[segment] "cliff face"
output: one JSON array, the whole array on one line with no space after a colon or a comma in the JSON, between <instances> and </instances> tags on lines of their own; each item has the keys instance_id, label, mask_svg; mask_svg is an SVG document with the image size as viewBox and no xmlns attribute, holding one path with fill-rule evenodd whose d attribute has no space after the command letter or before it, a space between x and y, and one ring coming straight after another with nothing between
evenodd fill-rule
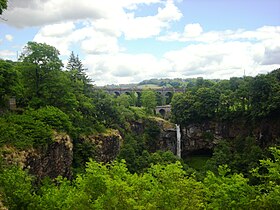
<instances>
[{"instance_id":1,"label":"cliff face","mask_svg":"<svg viewBox=\"0 0 280 210\"><path fill-rule=\"evenodd\" d=\"M250 136L254 137L258 145L265 147L272 144L276 139L280 137L280 119L272 119L268 120L264 119L256 123L248 122L242 119L238 119L233 121L221 122L208 121L198 124L191 124L187 126L181 126L181 142L182 156L183 158L189 155L196 154L211 154L215 146L222 139L233 139L237 137L246 138L244 137ZM152 118L152 124L158 126L159 130L158 135L154 136L151 152L153 152L157 150L170 151L176 154L176 133L175 124L171 123L160 118ZM134 123L132 125L133 131L138 135L142 135L146 132L147 126L147 121Z\"/></svg>"},{"instance_id":2,"label":"cliff face","mask_svg":"<svg viewBox=\"0 0 280 210\"><path fill-rule=\"evenodd\" d=\"M55 178L60 175L64 177L71 178L72 175L71 168L73 157L73 146L72 141L68 134L55 133L54 138L55 141L49 145L46 149L38 151L34 153L30 153L29 157L27 159L26 164L26 168L39 179L41 179L47 176L51 178Z\"/></svg>"},{"instance_id":3,"label":"cliff face","mask_svg":"<svg viewBox=\"0 0 280 210\"><path fill-rule=\"evenodd\" d=\"M162 118L155 118L155 121L160 130L156 147L156 150L169 151L170 151L175 154L176 154L176 144L177 140L176 129L175 124L169 122L161 119Z\"/></svg>"},{"instance_id":4,"label":"cliff face","mask_svg":"<svg viewBox=\"0 0 280 210\"><path fill-rule=\"evenodd\" d=\"M73 144L70 136L64 133L60 133L54 132L53 137L53 142L47 145L43 148L37 149L31 148L20 150L12 146L5 145L1 149L0 154L5 164L11 165L11 164L20 166L21 168L26 169L32 174L36 176L37 180L40 180L47 176L52 179L58 176L62 176L70 179L72 176L73 150ZM95 149L93 159L100 162L109 162L114 160L117 156L120 150L122 142L122 138L117 130L108 129L105 133L103 133L96 135L90 135L82 138L81 140L92 144Z\"/></svg>"},{"instance_id":5,"label":"cliff face","mask_svg":"<svg viewBox=\"0 0 280 210\"><path fill-rule=\"evenodd\" d=\"M60 175L68 178L72 177L71 168L73 157L73 151L72 153L73 146L71 138L66 134L58 133L54 133L53 139L55 140L44 148L38 149L31 148L24 150L19 150L11 146L5 146L1 148L2 156L4 163L17 165L24 169L28 169L30 173L36 176L38 180L40 180L48 175L50 178L54 178Z\"/></svg>"},{"instance_id":6,"label":"cliff face","mask_svg":"<svg viewBox=\"0 0 280 210\"><path fill-rule=\"evenodd\" d=\"M244 137L250 136L255 137L256 143L262 147L268 146L274 143L276 139L280 137L280 119L269 119L271 120L264 119L255 123L248 122L245 120L239 119L234 121L228 122L212 122L210 121L199 124L192 124L185 126L181 128L182 140L182 153L183 157L195 153L210 153L218 142L222 139L233 139L237 137L246 138Z\"/></svg>"},{"instance_id":7,"label":"cliff face","mask_svg":"<svg viewBox=\"0 0 280 210\"><path fill-rule=\"evenodd\" d=\"M280 119L271 120L263 120L253 124L243 120L228 122L206 122L199 124L191 124L187 126L181 127L181 142L182 158L197 153L211 153L216 144L222 139L232 139L238 136L243 137L251 136L255 137L256 141L261 147L265 147L273 143L276 139L280 137ZM60 175L71 179L72 174L71 169L73 161L73 146L71 138L67 134L59 133L54 133L54 141L44 148L38 149L31 148L24 150L19 150L11 146L5 146L1 148L1 154L2 158L6 164L16 164L23 168L26 168L40 180L47 176L54 178ZM150 134L147 143L151 153L159 150L166 151L170 151L176 154L176 144L177 142L175 124L169 122L160 118L152 118L142 122L135 122L131 123L131 129L137 136ZM110 129L105 133L81 137L82 141L92 144L95 150L93 159L102 162L111 162L116 158L120 151L123 141L119 131Z\"/></svg>"},{"instance_id":8,"label":"cliff face","mask_svg":"<svg viewBox=\"0 0 280 210\"><path fill-rule=\"evenodd\" d=\"M139 136L142 136L148 133L152 134L150 141L152 141L152 143L148 142L150 152L155 152L158 150L166 151L170 151L174 153L175 155L176 151L176 133L175 124L158 117L153 117L140 122L130 122L132 132Z\"/></svg>"},{"instance_id":9,"label":"cliff face","mask_svg":"<svg viewBox=\"0 0 280 210\"><path fill-rule=\"evenodd\" d=\"M81 140L85 142L89 142L95 146L95 157L93 157L95 161L101 162L105 162L105 163L113 161L117 156L120 150L120 148L122 144L122 138L119 132L120 131L110 129L105 132L106 133L102 133L95 135L91 135L82 137Z\"/></svg>"}]
</instances>

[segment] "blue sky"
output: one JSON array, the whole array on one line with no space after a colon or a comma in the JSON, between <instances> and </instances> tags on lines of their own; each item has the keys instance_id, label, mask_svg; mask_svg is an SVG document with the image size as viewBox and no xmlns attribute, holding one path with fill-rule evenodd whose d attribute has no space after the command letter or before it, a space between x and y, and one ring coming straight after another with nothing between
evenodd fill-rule
<instances>
[{"instance_id":1,"label":"blue sky","mask_svg":"<svg viewBox=\"0 0 280 210\"><path fill-rule=\"evenodd\" d=\"M120 0L78 0L10 0L8 10L3 13L2 17L8 21L0 20L0 58L16 60L17 54L21 53L23 47L29 41L43 42L54 46L60 51L62 60L65 64L71 51L79 55L89 72L87 72L97 85L135 83L145 79L156 78L187 78L191 77L218 78L222 79L237 76L242 76L245 68L247 75L254 76L261 73L266 73L280 67L280 0L274 0Z\"/></svg>"}]
</instances>

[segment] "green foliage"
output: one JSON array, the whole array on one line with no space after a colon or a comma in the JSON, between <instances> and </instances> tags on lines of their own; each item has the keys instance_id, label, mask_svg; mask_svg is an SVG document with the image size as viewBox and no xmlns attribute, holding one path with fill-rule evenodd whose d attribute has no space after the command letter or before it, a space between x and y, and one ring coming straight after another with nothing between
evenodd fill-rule
<instances>
[{"instance_id":1,"label":"green foliage","mask_svg":"<svg viewBox=\"0 0 280 210\"><path fill-rule=\"evenodd\" d=\"M36 110L29 110L25 113L28 115L32 116L34 118L32 119L38 120L50 126L55 130L59 131L63 131L70 132L72 128L72 126L69 117L62 111L58 108L51 106L47 106Z\"/></svg>"},{"instance_id":2,"label":"green foliage","mask_svg":"<svg viewBox=\"0 0 280 210\"><path fill-rule=\"evenodd\" d=\"M94 101L96 112L97 119L101 122L106 126L111 126L116 123L117 123L119 118L118 111L116 108L116 103L113 97L110 95L101 91L96 91L98 92L94 92Z\"/></svg>"},{"instance_id":3,"label":"green foliage","mask_svg":"<svg viewBox=\"0 0 280 210\"><path fill-rule=\"evenodd\" d=\"M218 145L214 149L213 156L208 160L206 165L206 169L211 170L217 172L219 165L223 165L225 164L229 166L232 170L234 172L238 173L242 172L244 175L249 176L249 171L253 168L258 167L258 161L262 156L264 152L261 149L257 144L254 137L248 137L244 138L238 137L235 139L230 141L228 140L221 140Z\"/></svg>"},{"instance_id":4,"label":"green foliage","mask_svg":"<svg viewBox=\"0 0 280 210\"><path fill-rule=\"evenodd\" d=\"M172 120L176 122L177 122L177 124L183 125L189 123L195 122L198 116L197 117L197 112L194 107L195 99L195 97L189 92L188 92L184 94L183 93L179 93L174 95L171 103L172 107Z\"/></svg>"},{"instance_id":5,"label":"green foliage","mask_svg":"<svg viewBox=\"0 0 280 210\"><path fill-rule=\"evenodd\" d=\"M90 158L91 158L95 157L96 153L96 149L95 145L91 142L89 142L78 139L74 141L73 156L73 170L74 174L77 174L83 172L86 166L86 162L88 162Z\"/></svg>"},{"instance_id":6,"label":"green foliage","mask_svg":"<svg viewBox=\"0 0 280 210\"><path fill-rule=\"evenodd\" d=\"M50 127L44 123L38 120L33 119L30 115L9 115L4 118L0 118L0 134L1 132L0 139L0 145L8 144L13 145L18 148L27 148L31 146L42 146L47 144L52 141L52 133Z\"/></svg>"},{"instance_id":7,"label":"green foliage","mask_svg":"<svg viewBox=\"0 0 280 210\"><path fill-rule=\"evenodd\" d=\"M205 120L231 120L242 117L250 117L252 121L267 117L272 117L280 114L280 82L278 76L279 68L271 73L264 75L259 75L254 78L250 77L238 78L232 78L229 80L223 80L215 83L201 79L197 79L196 84L197 85L189 86L187 93L175 94L172 100L172 117L173 121L179 124L201 123Z\"/></svg>"},{"instance_id":8,"label":"green foliage","mask_svg":"<svg viewBox=\"0 0 280 210\"><path fill-rule=\"evenodd\" d=\"M34 190L32 185L32 181L33 179L24 171L15 166L13 167L4 169L4 170L0 172L0 194L2 198L4 205L10 209L27 209L27 207L35 201L33 196L33 192Z\"/></svg>"},{"instance_id":9,"label":"green foliage","mask_svg":"<svg viewBox=\"0 0 280 210\"><path fill-rule=\"evenodd\" d=\"M259 185L249 185L249 180L241 174L232 173L227 165L219 166L218 170L218 174L208 171L203 181L199 181L193 176L188 176L180 162L165 164L155 164L148 168L145 172L139 173L130 173L124 160L107 164L98 163L91 160L87 164L85 172L79 175L71 182L61 177L59 177L53 181L45 179L35 192L31 184L32 178L25 172L17 168L3 169L0 172L0 191L4 204L10 209L118 209L235 209L278 209L279 205L279 162L280 150L276 148L270 148L274 158L261 160L261 166L256 168L252 171L254 175L259 177L263 182Z\"/></svg>"},{"instance_id":10,"label":"green foliage","mask_svg":"<svg viewBox=\"0 0 280 210\"><path fill-rule=\"evenodd\" d=\"M116 101L119 106L125 106L123 107L127 108L131 105L133 105L133 101L131 96L126 94L122 94L116 98Z\"/></svg>"},{"instance_id":11,"label":"green foliage","mask_svg":"<svg viewBox=\"0 0 280 210\"><path fill-rule=\"evenodd\" d=\"M133 112L136 120L143 119L147 118L147 114L144 109L143 107L130 107L130 108Z\"/></svg>"},{"instance_id":12,"label":"green foliage","mask_svg":"<svg viewBox=\"0 0 280 210\"><path fill-rule=\"evenodd\" d=\"M248 179L244 178L242 174L225 175L230 172L226 165L219 167L219 175L217 176L212 172L208 172L204 182L206 190L206 209L249 209L251 201L255 198L256 192L254 188L248 184Z\"/></svg>"},{"instance_id":13,"label":"green foliage","mask_svg":"<svg viewBox=\"0 0 280 210\"><path fill-rule=\"evenodd\" d=\"M22 73L25 88L27 89L25 97L29 98L28 104L32 107L37 108L42 106L49 105L56 106L67 111L72 110L77 106L77 101L71 85L70 77L66 73L61 71L62 66L62 62L59 58L59 52L54 47L44 44L33 42L28 42L20 58L23 63L19 64L18 68Z\"/></svg>"},{"instance_id":14,"label":"green foliage","mask_svg":"<svg viewBox=\"0 0 280 210\"><path fill-rule=\"evenodd\" d=\"M175 209L179 208L186 209L200 209L203 205L203 197L202 184L195 181L194 179L186 177L184 172L180 163L171 164L166 166L156 165L150 168L150 170L142 175L133 174L129 173L124 163L125 162L114 162L113 164L104 166L94 162L90 162L84 176L77 177L78 185L82 191L86 191L93 203L92 207L98 209Z\"/></svg>"},{"instance_id":15,"label":"green foliage","mask_svg":"<svg viewBox=\"0 0 280 210\"><path fill-rule=\"evenodd\" d=\"M76 187L72 185L70 181L66 179L61 177L57 177L55 180L55 184L47 180L44 181L42 186L40 189L39 193L35 196L36 200L37 201L30 205L33 209L46 209L44 210L53 209L57 210L66 209L90 209L88 205L89 203L88 197L85 193L85 192L80 190Z\"/></svg>"},{"instance_id":16,"label":"green foliage","mask_svg":"<svg viewBox=\"0 0 280 210\"><path fill-rule=\"evenodd\" d=\"M89 84L91 81L85 72L86 70L83 65L81 61L78 56L78 55L75 56L73 51L72 51L69 58L66 68L68 71L70 78L73 83L75 87L76 90L77 88L83 91L83 93L86 93L86 91L89 91Z\"/></svg>"},{"instance_id":17,"label":"green foliage","mask_svg":"<svg viewBox=\"0 0 280 210\"><path fill-rule=\"evenodd\" d=\"M150 90L144 90L141 95L141 101L142 105L146 110L148 114L152 114L157 104L156 93L154 91Z\"/></svg>"},{"instance_id":18,"label":"green foliage","mask_svg":"<svg viewBox=\"0 0 280 210\"><path fill-rule=\"evenodd\" d=\"M59 70L63 65L61 61L58 56L60 54L58 50L54 47L46 44L33 42L28 42L23 51L20 57L20 61L22 61L28 63L32 63L36 65L41 69L42 69L46 71ZM44 72L39 72L43 74L42 75L38 75L39 77L44 76Z\"/></svg>"},{"instance_id":19,"label":"green foliage","mask_svg":"<svg viewBox=\"0 0 280 210\"><path fill-rule=\"evenodd\" d=\"M175 163L178 159L172 152L168 151L164 152L165 151L157 151L157 145L156 139L158 134L158 130L153 130L157 127L151 126L155 124L151 124L145 132L145 136L129 135L125 135L124 143L118 156L118 160L125 159L128 169L132 173L138 173L143 172L149 167L153 164L163 164Z\"/></svg>"},{"instance_id":20,"label":"green foliage","mask_svg":"<svg viewBox=\"0 0 280 210\"><path fill-rule=\"evenodd\" d=\"M7 6L7 0L0 0L0 16L4 10L7 9L8 4Z\"/></svg>"},{"instance_id":21,"label":"green foliage","mask_svg":"<svg viewBox=\"0 0 280 210\"><path fill-rule=\"evenodd\" d=\"M8 97L20 97L23 91L23 87L20 78L20 74L15 68L15 63L9 61L5 61L0 59L0 107L4 107L6 105Z\"/></svg>"},{"instance_id":22,"label":"green foliage","mask_svg":"<svg viewBox=\"0 0 280 210\"><path fill-rule=\"evenodd\" d=\"M253 175L261 180L261 184L258 187L259 192L263 192L257 198L255 202L255 206L258 208L263 209L278 209L280 205L280 172L279 174L280 168L280 149L275 147L271 147L270 149L271 155L272 153L272 158L268 158L266 159L260 160L260 166L253 169L251 171Z\"/></svg>"},{"instance_id":23,"label":"green foliage","mask_svg":"<svg viewBox=\"0 0 280 210\"><path fill-rule=\"evenodd\" d=\"M152 119L148 119L146 120L145 121L144 137L144 141L147 147L147 150L151 152L156 152L157 148L157 143L159 139L160 131L160 129L156 121Z\"/></svg>"}]
</instances>

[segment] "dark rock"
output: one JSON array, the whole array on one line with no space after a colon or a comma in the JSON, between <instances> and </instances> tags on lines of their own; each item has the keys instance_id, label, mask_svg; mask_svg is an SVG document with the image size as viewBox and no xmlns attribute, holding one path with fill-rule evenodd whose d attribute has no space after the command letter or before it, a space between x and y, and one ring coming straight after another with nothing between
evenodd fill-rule
<instances>
[{"instance_id":1,"label":"dark rock","mask_svg":"<svg viewBox=\"0 0 280 210\"><path fill-rule=\"evenodd\" d=\"M70 138L67 134L58 134L56 133L54 138L55 142L51 143L46 149L42 149L32 153L31 152L26 162L25 167L29 169L30 173L35 175L39 181L40 180L47 176L51 178L55 178L59 175L70 179L72 175L71 168L73 157L73 150L72 152L73 147L72 142Z\"/></svg>"},{"instance_id":2,"label":"dark rock","mask_svg":"<svg viewBox=\"0 0 280 210\"><path fill-rule=\"evenodd\" d=\"M107 130L107 132L96 135L90 135L82 138L83 141L87 141L92 143L93 144L94 144L96 150L94 159L99 162L103 162L105 163L113 161L117 156L119 153L122 142L122 138L118 130Z\"/></svg>"}]
</instances>

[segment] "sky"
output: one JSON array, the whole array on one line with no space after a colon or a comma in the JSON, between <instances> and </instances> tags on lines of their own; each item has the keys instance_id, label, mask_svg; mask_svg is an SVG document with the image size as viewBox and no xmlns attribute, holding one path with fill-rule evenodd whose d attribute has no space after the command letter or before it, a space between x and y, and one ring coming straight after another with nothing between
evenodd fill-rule
<instances>
[{"instance_id":1,"label":"sky","mask_svg":"<svg viewBox=\"0 0 280 210\"><path fill-rule=\"evenodd\" d=\"M27 42L32 41L49 44L57 48L60 52L60 57L66 66L71 50L80 58L87 69L87 73L96 85L137 83L145 79L158 78L191 78L202 77L206 79L228 79L232 77L253 76L269 72L280 67L280 0L101 0L9 0L8 8L2 15L0 21L0 58L4 59L17 60Z\"/></svg>"}]
</instances>

